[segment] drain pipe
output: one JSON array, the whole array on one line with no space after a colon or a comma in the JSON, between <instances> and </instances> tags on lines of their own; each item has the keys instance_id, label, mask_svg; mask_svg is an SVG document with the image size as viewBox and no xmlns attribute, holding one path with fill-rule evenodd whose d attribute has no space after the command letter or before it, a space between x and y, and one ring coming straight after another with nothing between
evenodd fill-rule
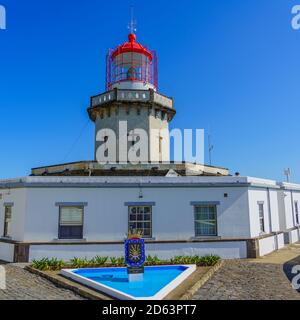
<instances>
[{"instance_id":1,"label":"drain pipe","mask_svg":"<svg viewBox=\"0 0 300 320\"><path fill-rule=\"evenodd\" d=\"M267 193L268 207L269 223L269 227L270 233L273 233L272 226L272 214L271 207L270 192L270 188L267 188ZM279 248L278 237L277 232L275 232L275 250L278 250Z\"/></svg>"}]
</instances>

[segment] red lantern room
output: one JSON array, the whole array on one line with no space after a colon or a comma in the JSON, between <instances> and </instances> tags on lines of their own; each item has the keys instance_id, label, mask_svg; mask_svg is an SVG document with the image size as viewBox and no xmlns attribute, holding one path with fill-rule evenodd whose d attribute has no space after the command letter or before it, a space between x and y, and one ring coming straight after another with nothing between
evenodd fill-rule
<instances>
[{"instance_id":1,"label":"red lantern room","mask_svg":"<svg viewBox=\"0 0 300 320\"><path fill-rule=\"evenodd\" d=\"M114 50L110 49L107 56L107 67L106 86L106 90L110 90L114 88L124 89L145 90L152 89L156 91L158 88L157 61L157 56L155 52L150 50L136 42L136 36L134 33L130 33L128 37L128 42L125 43L119 46Z\"/></svg>"}]
</instances>

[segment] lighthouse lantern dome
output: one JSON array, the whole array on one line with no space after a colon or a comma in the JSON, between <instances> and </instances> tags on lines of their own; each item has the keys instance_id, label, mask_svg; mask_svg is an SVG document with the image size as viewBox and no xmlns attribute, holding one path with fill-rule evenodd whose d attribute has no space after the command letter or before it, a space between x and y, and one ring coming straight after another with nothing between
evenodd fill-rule
<instances>
[{"instance_id":1,"label":"lighthouse lantern dome","mask_svg":"<svg viewBox=\"0 0 300 320\"><path fill-rule=\"evenodd\" d=\"M155 51L150 50L147 48L136 42L136 36L134 33L130 33L128 37L128 41L114 49L110 49L107 56L107 66L106 89L110 90L114 88L125 89L138 89L145 90L152 89L156 91L158 86L157 67L157 57Z\"/></svg>"}]
</instances>

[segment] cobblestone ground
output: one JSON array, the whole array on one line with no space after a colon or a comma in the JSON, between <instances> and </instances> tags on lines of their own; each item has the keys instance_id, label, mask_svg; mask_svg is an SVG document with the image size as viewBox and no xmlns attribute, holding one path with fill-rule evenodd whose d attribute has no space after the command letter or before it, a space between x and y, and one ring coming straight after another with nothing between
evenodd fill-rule
<instances>
[{"instance_id":1,"label":"cobblestone ground","mask_svg":"<svg viewBox=\"0 0 300 320\"><path fill-rule=\"evenodd\" d=\"M59 288L47 280L40 277L36 275L32 274L25 270L19 267L8 265L1 265L5 267L6 273L6 278L7 290L0 290L0 300L81 300L82 298L76 295L71 291Z\"/></svg>"},{"instance_id":2,"label":"cobblestone ground","mask_svg":"<svg viewBox=\"0 0 300 320\"><path fill-rule=\"evenodd\" d=\"M232 261L225 261L224 265L195 295L193 299L196 300L267 300L273 299L278 300L300 300L300 294L292 288L291 284L283 270L283 266L279 264L266 264L250 262L246 260L234 260Z\"/></svg>"}]
</instances>

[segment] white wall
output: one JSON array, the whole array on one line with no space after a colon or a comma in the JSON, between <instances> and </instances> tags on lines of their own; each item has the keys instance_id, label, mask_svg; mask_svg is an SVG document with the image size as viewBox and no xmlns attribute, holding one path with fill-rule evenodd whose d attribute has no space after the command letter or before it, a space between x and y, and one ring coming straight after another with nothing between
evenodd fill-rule
<instances>
[{"instance_id":1,"label":"white wall","mask_svg":"<svg viewBox=\"0 0 300 320\"><path fill-rule=\"evenodd\" d=\"M295 201L298 201L299 215L300 213L300 192L295 190L280 190L278 193L279 204L280 220L280 224L281 230L286 230L294 228L296 225ZM300 219L300 214L299 217Z\"/></svg>"},{"instance_id":2,"label":"white wall","mask_svg":"<svg viewBox=\"0 0 300 320\"><path fill-rule=\"evenodd\" d=\"M299 202L298 203L299 219L300 221L300 191L293 191L292 194L294 210L293 209L295 220L294 218L295 224L296 226L296 216L295 205L295 201Z\"/></svg>"},{"instance_id":3,"label":"white wall","mask_svg":"<svg viewBox=\"0 0 300 320\"><path fill-rule=\"evenodd\" d=\"M0 260L2 260L6 262L13 262L14 258L14 245L12 244L0 242Z\"/></svg>"},{"instance_id":4,"label":"white wall","mask_svg":"<svg viewBox=\"0 0 300 320\"><path fill-rule=\"evenodd\" d=\"M112 241L123 240L128 230L128 209L123 203L128 202L155 202L156 204L153 208L153 237L157 240L186 240L194 237L194 209L190 201L219 201L218 212L218 236L225 238L250 238L247 197L247 188L243 187L213 188L178 188L143 188L143 199L139 199L140 188L30 188L27 192L27 212L25 224L25 231L24 241L51 241L58 237L58 222L59 208L54 205L58 202L87 202L89 206L85 207L84 228L84 238L89 241ZM224 193L228 193L228 198L224 198Z\"/></svg>"},{"instance_id":5,"label":"white wall","mask_svg":"<svg viewBox=\"0 0 300 320\"><path fill-rule=\"evenodd\" d=\"M285 212L286 225L286 229L290 229L294 227L294 218L293 213L294 209L292 205L292 196L291 191L289 191L285 190L284 193Z\"/></svg>"},{"instance_id":6,"label":"white wall","mask_svg":"<svg viewBox=\"0 0 300 320\"><path fill-rule=\"evenodd\" d=\"M289 231L289 239L290 243L294 243L300 241L300 233L299 229L297 229Z\"/></svg>"},{"instance_id":7,"label":"white wall","mask_svg":"<svg viewBox=\"0 0 300 320\"><path fill-rule=\"evenodd\" d=\"M263 201L264 205L264 217L265 233L267 234L272 232L276 232L280 231L278 202L277 190L269 189L269 193L268 195L268 189L249 188L249 197L250 219L251 233L251 237L257 237L262 235L260 228L259 211L259 207L258 203Z\"/></svg>"},{"instance_id":8,"label":"white wall","mask_svg":"<svg viewBox=\"0 0 300 320\"><path fill-rule=\"evenodd\" d=\"M286 198L284 190L281 189L277 191L278 205L279 214L280 230L283 231L287 229L286 222L286 213L285 202L285 198Z\"/></svg>"},{"instance_id":9,"label":"white wall","mask_svg":"<svg viewBox=\"0 0 300 320\"><path fill-rule=\"evenodd\" d=\"M272 252L276 250L280 249L284 247L284 237L282 233L277 235L276 235L265 238L259 240L259 255L262 256L263 256Z\"/></svg>"},{"instance_id":10,"label":"white wall","mask_svg":"<svg viewBox=\"0 0 300 320\"><path fill-rule=\"evenodd\" d=\"M258 202L263 202L264 204L264 214L265 228L265 232L266 234L270 233L269 211L269 207L268 200L267 190L263 189L249 189L249 201L250 215L251 237L257 237L261 235L259 216L259 207Z\"/></svg>"},{"instance_id":11,"label":"white wall","mask_svg":"<svg viewBox=\"0 0 300 320\"><path fill-rule=\"evenodd\" d=\"M4 203L13 203L12 212L11 233L11 237L13 240L20 241L24 240L24 223L26 207L26 189L21 189L1 190L2 198L0 201L0 237L3 236L4 228L4 218L5 212Z\"/></svg>"},{"instance_id":12,"label":"white wall","mask_svg":"<svg viewBox=\"0 0 300 320\"><path fill-rule=\"evenodd\" d=\"M146 244L146 255L158 256L161 259L169 259L178 255L197 255L201 256L209 254L214 254L219 255L224 259L228 259L247 258L247 250L246 241L233 241L231 242L213 242L197 243L153 244ZM117 257L124 256L124 245L118 244L120 245L32 245L30 248L30 253L29 257L30 261L37 259L41 259L45 257L52 258L58 258L67 261L75 257L87 258L89 259L95 257L96 255L112 257Z\"/></svg>"},{"instance_id":13,"label":"white wall","mask_svg":"<svg viewBox=\"0 0 300 320\"><path fill-rule=\"evenodd\" d=\"M284 240L284 233L281 233L277 235L278 243L278 249L282 249L285 245Z\"/></svg>"}]
</instances>

